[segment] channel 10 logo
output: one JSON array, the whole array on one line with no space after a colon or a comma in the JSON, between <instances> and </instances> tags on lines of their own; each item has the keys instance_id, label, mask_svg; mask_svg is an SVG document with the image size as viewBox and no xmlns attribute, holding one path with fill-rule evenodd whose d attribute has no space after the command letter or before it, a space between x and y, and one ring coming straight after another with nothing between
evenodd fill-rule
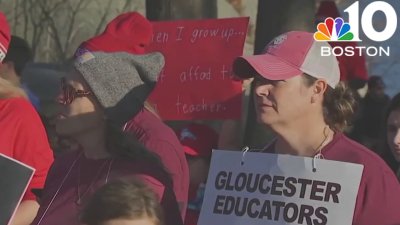
<instances>
[{"instance_id":1,"label":"channel 10 logo","mask_svg":"<svg viewBox=\"0 0 400 225\"><path fill-rule=\"evenodd\" d=\"M397 15L393 6L386 2L382 1L376 1L367 5L367 7L362 11L361 18L361 28L365 35L372 41L381 42L388 40L393 36L397 28ZM329 41L340 42L345 41L358 42L362 41L359 36L360 26L360 15L359 2L357 1L343 11L349 14L349 21L347 24L341 17L335 18L327 17L324 22L317 25L317 32L314 33L314 39L317 41ZM378 11L382 12L386 18L386 26L382 31L378 31L374 28L372 19L374 15Z\"/></svg>"}]
</instances>

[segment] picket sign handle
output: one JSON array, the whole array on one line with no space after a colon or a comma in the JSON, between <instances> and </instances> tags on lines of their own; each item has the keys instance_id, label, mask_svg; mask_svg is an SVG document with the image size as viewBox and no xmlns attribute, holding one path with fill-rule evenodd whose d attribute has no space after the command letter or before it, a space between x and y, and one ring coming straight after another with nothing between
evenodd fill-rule
<instances>
[{"instance_id":1,"label":"picket sign handle","mask_svg":"<svg viewBox=\"0 0 400 225\"><path fill-rule=\"evenodd\" d=\"M313 166L312 164L313 170L311 171L316 172L317 172L317 160L322 159L324 159L324 156L320 153L316 154L313 158L313 162L312 160Z\"/></svg>"},{"instance_id":2,"label":"picket sign handle","mask_svg":"<svg viewBox=\"0 0 400 225\"><path fill-rule=\"evenodd\" d=\"M244 165L245 155L250 149L248 146L246 146L242 149L243 155L242 153L241 166L243 166Z\"/></svg>"}]
</instances>

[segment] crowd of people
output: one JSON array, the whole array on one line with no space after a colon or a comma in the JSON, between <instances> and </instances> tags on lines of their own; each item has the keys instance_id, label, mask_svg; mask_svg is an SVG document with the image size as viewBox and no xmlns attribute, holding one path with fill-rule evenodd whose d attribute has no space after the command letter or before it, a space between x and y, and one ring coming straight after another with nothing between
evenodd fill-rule
<instances>
[{"instance_id":1,"label":"crowd of people","mask_svg":"<svg viewBox=\"0 0 400 225\"><path fill-rule=\"evenodd\" d=\"M21 80L21 74L25 66L33 57L26 41L10 34L10 27L4 15L0 13L0 152L37 169L16 212L12 225L80 224L93 225L139 224L154 225L196 225L202 205L213 148L218 149L222 134L206 124L192 122L175 130L165 124L148 99L157 83L158 77L165 64L164 56L158 52L147 52L146 47L150 44L153 31L151 23L137 12L128 12L118 16L108 23L104 32L83 42L76 50L66 76L60 80L60 92L58 97L59 111L54 123L55 131L60 138L68 141L67 150L55 154L50 146L45 127L38 113L40 101L30 89ZM268 44L261 55L236 57L232 67L238 79L253 79L255 108L258 122L273 131L277 137L261 151L269 153L293 155L361 164L364 168L357 197L353 220L353 225L391 225L400 224L398 209L400 205L400 93L391 99L384 92L384 83L380 77L372 76L367 80L363 70L354 80L349 77L356 72L347 71L344 79L345 67L352 68L351 63L340 64L335 56L320 57L318 48L329 47L328 43L315 41L311 32L292 31L280 35ZM364 85L368 84L368 93L362 98L355 90ZM321 9L317 19L328 15ZM346 85L359 84L353 89ZM344 62L349 59L342 58L339 62Z\"/></svg>"}]
</instances>

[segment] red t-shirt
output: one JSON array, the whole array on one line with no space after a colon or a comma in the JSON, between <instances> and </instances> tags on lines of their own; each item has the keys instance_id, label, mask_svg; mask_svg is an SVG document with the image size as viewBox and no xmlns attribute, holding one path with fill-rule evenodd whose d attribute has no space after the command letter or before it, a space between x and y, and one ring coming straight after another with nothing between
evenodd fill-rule
<instances>
[{"instance_id":1,"label":"red t-shirt","mask_svg":"<svg viewBox=\"0 0 400 225\"><path fill-rule=\"evenodd\" d=\"M129 121L125 127L125 132L130 133L136 137L140 143L144 145L149 150L159 156L165 167L171 175L173 182L173 187L177 200L180 203L182 219L185 217L188 197L189 181L189 170L183 148L172 129L165 124L151 112L143 108L131 121Z\"/></svg>"},{"instance_id":2,"label":"red t-shirt","mask_svg":"<svg viewBox=\"0 0 400 225\"><path fill-rule=\"evenodd\" d=\"M400 225L400 185L392 170L388 166L380 157L370 150L359 144L351 140L341 133L336 133L332 141L323 148L321 152L325 159L360 164L364 165L363 173L357 197L353 221L353 225ZM274 152L274 143L265 150L265 152Z\"/></svg>"},{"instance_id":3,"label":"red t-shirt","mask_svg":"<svg viewBox=\"0 0 400 225\"><path fill-rule=\"evenodd\" d=\"M80 225L79 216L84 206L96 190L106 183L116 179L124 179L137 178L143 182L154 191L164 211L165 225L183 225L176 199L169 181L166 180L164 175L158 168L143 161L135 161L125 158L103 159L95 160L86 158L80 151L66 153L57 157L50 170L40 202L40 208L36 217L32 225L42 224L43 225ZM82 202L78 205L78 199Z\"/></svg>"},{"instance_id":4,"label":"red t-shirt","mask_svg":"<svg viewBox=\"0 0 400 225\"><path fill-rule=\"evenodd\" d=\"M50 166L53 161L53 154L48 142L47 136L41 120L31 103L22 98L11 98L7 99L0 99L0 152L32 167L36 169L36 171L30 184L22 200L36 200L35 196L31 191L32 188L43 188L48 171Z\"/></svg>"}]
</instances>

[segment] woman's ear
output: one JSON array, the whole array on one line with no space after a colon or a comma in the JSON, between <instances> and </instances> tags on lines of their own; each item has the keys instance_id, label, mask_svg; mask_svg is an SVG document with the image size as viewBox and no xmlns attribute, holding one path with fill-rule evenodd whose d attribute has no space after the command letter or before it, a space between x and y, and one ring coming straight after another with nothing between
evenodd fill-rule
<instances>
[{"instance_id":1,"label":"woman's ear","mask_svg":"<svg viewBox=\"0 0 400 225\"><path fill-rule=\"evenodd\" d=\"M328 87L328 85L326 81L321 79L319 79L314 83L313 88L313 93L311 98L311 102L313 103L324 100L323 99L323 96L325 92Z\"/></svg>"}]
</instances>

